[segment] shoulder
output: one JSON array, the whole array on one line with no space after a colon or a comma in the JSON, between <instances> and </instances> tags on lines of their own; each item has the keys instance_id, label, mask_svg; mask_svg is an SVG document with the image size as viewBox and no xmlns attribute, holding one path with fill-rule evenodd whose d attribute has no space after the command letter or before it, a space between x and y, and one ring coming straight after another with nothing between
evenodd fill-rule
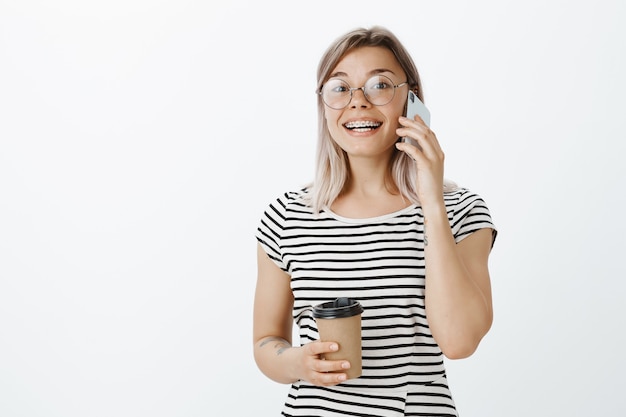
<instances>
[{"instance_id":1,"label":"shoulder","mask_svg":"<svg viewBox=\"0 0 626 417\"><path fill-rule=\"evenodd\" d=\"M293 191L288 191L276 197L270 202L269 206L282 212L297 211L307 211L309 206L309 189L305 187L301 189Z\"/></svg>"},{"instance_id":2,"label":"shoulder","mask_svg":"<svg viewBox=\"0 0 626 417\"><path fill-rule=\"evenodd\" d=\"M450 222L453 233L457 242L464 238L475 231L484 228L489 228L493 230L494 240L497 233L488 207L483 198L477 193L465 188L459 188L444 193L444 199Z\"/></svg>"},{"instance_id":3,"label":"shoulder","mask_svg":"<svg viewBox=\"0 0 626 417\"><path fill-rule=\"evenodd\" d=\"M483 198L475 192L463 187L460 187L453 190L444 192L444 199L448 212L453 212L457 213L462 211L466 208L480 204L485 204Z\"/></svg>"},{"instance_id":4,"label":"shoulder","mask_svg":"<svg viewBox=\"0 0 626 417\"><path fill-rule=\"evenodd\" d=\"M307 216L312 215L312 210L309 203L309 196L310 198L309 188L305 187L294 191L288 191L277 196L267 205L264 214L264 218L270 218L275 219L275 222L283 223L285 221L289 218Z\"/></svg>"},{"instance_id":5,"label":"shoulder","mask_svg":"<svg viewBox=\"0 0 626 417\"><path fill-rule=\"evenodd\" d=\"M308 193L308 188L303 188L299 190L286 192L275 197L266 207L262 215L256 231L256 237L258 242L271 259L284 271L288 270L287 264L283 260L283 252L282 243L286 235L288 235L293 223L292 219L300 217L308 217L299 213L311 212L306 202Z\"/></svg>"}]
</instances>

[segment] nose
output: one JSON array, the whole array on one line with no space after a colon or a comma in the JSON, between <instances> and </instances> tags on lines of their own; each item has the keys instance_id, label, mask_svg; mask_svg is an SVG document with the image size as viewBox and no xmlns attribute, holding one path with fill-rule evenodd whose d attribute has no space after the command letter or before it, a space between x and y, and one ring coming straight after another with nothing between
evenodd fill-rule
<instances>
[{"instance_id":1,"label":"nose","mask_svg":"<svg viewBox=\"0 0 626 417\"><path fill-rule=\"evenodd\" d=\"M367 107L371 104L365 95L364 89L360 88L355 88L352 92L352 96L350 106L353 108L359 108L357 107L363 108Z\"/></svg>"}]
</instances>

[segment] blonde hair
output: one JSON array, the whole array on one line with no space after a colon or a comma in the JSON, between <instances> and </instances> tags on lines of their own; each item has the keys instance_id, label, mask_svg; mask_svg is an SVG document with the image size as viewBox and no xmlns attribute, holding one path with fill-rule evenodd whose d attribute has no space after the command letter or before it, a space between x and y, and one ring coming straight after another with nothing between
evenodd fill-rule
<instances>
[{"instance_id":1,"label":"blonde hair","mask_svg":"<svg viewBox=\"0 0 626 417\"><path fill-rule=\"evenodd\" d=\"M317 73L317 91L320 91L322 87L340 60L351 50L362 47L384 47L392 52L406 74L409 87L423 102L424 100L419 73L410 55L394 34L385 28L377 26L368 29L364 28L357 28L336 39L327 49L319 63ZM309 202L313 208L314 212L318 213L326 206L330 206L343 190L349 179L349 164L347 155L330 136L325 116L325 108L321 95L318 94L318 139L314 182L310 185ZM394 152L391 162L390 177L399 193L415 204L419 204L415 183L417 172L415 164L410 157L403 152ZM448 186L454 186L451 182Z\"/></svg>"}]
</instances>

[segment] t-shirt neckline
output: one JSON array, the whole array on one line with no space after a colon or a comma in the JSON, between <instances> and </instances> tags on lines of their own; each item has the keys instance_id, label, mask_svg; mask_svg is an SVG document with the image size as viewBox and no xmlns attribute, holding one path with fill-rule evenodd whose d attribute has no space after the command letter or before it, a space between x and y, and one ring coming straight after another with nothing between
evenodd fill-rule
<instances>
[{"instance_id":1,"label":"t-shirt neckline","mask_svg":"<svg viewBox=\"0 0 626 417\"><path fill-rule=\"evenodd\" d=\"M332 218L345 223L356 224L360 224L373 223L385 220L399 216L408 213L416 208L416 204L411 204L404 208L397 211L385 214L379 216L364 218L351 218L342 216L334 212L326 205L323 209L325 213Z\"/></svg>"}]
</instances>

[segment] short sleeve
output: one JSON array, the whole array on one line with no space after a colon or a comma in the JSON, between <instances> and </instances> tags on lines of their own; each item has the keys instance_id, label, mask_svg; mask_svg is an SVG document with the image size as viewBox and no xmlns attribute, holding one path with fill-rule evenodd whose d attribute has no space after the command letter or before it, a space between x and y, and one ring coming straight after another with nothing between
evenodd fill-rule
<instances>
[{"instance_id":1,"label":"short sleeve","mask_svg":"<svg viewBox=\"0 0 626 417\"><path fill-rule=\"evenodd\" d=\"M281 249L281 238L284 228L285 219L286 203L283 198L278 198L268 206L261 217L255 236L258 242L267 254L270 259L281 269L287 272L287 268L283 260Z\"/></svg>"},{"instance_id":2,"label":"short sleeve","mask_svg":"<svg viewBox=\"0 0 626 417\"><path fill-rule=\"evenodd\" d=\"M484 200L477 194L465 189L454 192L450 195L446 197L446 204L448 207L449 218L451 223L451 228L456 242L458 243L474 232L484 228L488 228L492 230L492 247L495 242L497 234L497 230L494 224L489 210Z\"/></svg>"}]
</instances>

